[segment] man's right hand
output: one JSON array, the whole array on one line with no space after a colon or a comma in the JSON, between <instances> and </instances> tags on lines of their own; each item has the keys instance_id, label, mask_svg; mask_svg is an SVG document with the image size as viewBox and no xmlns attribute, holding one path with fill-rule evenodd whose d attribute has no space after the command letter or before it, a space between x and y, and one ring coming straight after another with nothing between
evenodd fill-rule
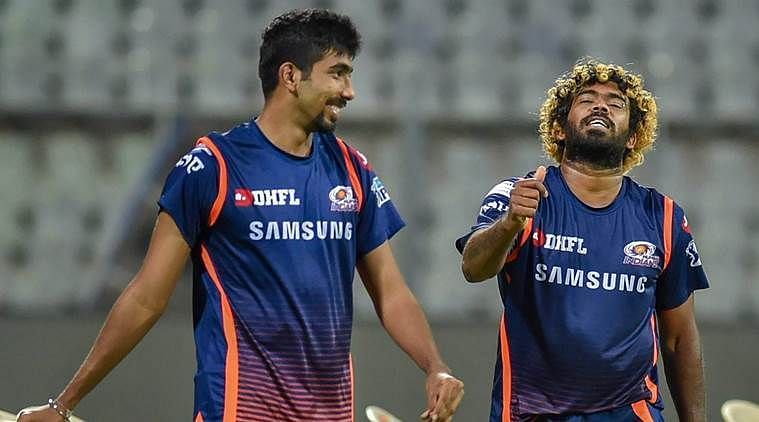
<instances>
[{"instance_id":1,"label":"man's right hand","mask_svg":"<svg viewBox=\"0 0 759 422\"><path fill-rule=\"evenodd\" d=\"M535 216L541 198L548 198L548 191L543 183L546 175L546 168L540 165L536 170L533 177L520 180L516 182L513 190L511 191L509 209L505 217L505 222L509 228L521 230L526 224L527 219Z\"/></svg>"},{"instance_id":2,"label":"man's right hand","mask_svg":"<svg viewBox=\"0 0 759 422\"><path fill-rule=\"evenodd\" d=\"M29 407L20 411L17 417L17 422L64 422L64 418L47 405L41 405L43 406Z\"/></svg>"}]
</instances>

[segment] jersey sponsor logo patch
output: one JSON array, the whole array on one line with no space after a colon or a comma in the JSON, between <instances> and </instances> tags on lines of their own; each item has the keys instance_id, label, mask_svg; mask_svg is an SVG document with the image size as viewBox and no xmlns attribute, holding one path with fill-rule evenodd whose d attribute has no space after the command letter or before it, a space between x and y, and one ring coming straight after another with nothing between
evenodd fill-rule
<instances>
[{"instance_id":1,"label":"jersey sponsor logo patch","mask_svg":"<svg viewBox=\"0 0 759 422\"><path fill-rule=\"evenodd\" d=\"M243 188L235 189L235 205L239 207L262 206L297 206L301 205L301 200L297 197L295 189L272 189L254 190Z\"/></svg>"},{"instance_id":2,"label":"jersey sponsor logo patch","mask_svg":"<svg viewBox=\"0 0 759 422\"><path fill-rule=\"evenodd\" d=\"M235 189L234 198L236 207L248 207L252 206L253 201L253 197L248 189Z\"/></svg>"},{"instance_id":3,"label":"jersey sponsor logo patch","mask_svg":"<svg viewBox=\"0 0 759 422\"><path fill-rule=\"evenodd\" d=\"M379 178L380 177L375 176L372 181L371 190L375 195L377 203L378 208L382 207L382 205L390 200L389 194L386 187L383 183Z\"/></svg>"},{"instance_id":4,"label":"jersey sponsor logo patch","mask_svg":"<svg viewBox=\"0 0 759 422\"><path fill-rule=\"evenodd\" d=\"M537 228L533 233L532 238L533 246L551 250L567 252L571 252L583 255L587 255L587 249L584 245L584 238L559 234L546 234Z\"/></svg>"},{"instance_id":5,"label":"jersey sponsor logo patch","mask_svg":"<svg viewBox=\"0 0 759 422\"><path fill-rule=\"evenodd\" d=\"M655 254L656 246L649 242L645 241L634 241L629 243L625 246L623 251L626 256L623 260L623 264L627 264L653 268L659 268L660 257Z\"/></svg>"},{"instance_id":6,"label":"jersey sponsor logo patch","mask_svg":"<svg viewBox=\"0 0 759 422\"><path fill-rule=\"evenodd\" d=\"M566 268L558 266L552 266L542 263L537 263L535 269L534 280L543 284L568 287L583 288L591 290L607 291L611 292L616 291L622 292L644 294L646 290L647 277L631 274L591 271L574 268Z\"/></svg>"},{"instance_id":7,"label":"jersey sponsor logo patch","mask_svg":"<svg viewBox=\"0 0 759 422\"><path fill-rule=\"evenodd\" d=\"M700 259L700 255L698 251L694 240L691 240L687 246L685 251L690 261L689 263L690 267L697 267L703 265Z\"/></svg>"},{"instance_id":8,"label":"jersey sponsor logo patch","mask_svg":"<svg viewBox=\"0 0 759 422\"><path fill-rule=\"evenodd\" d=\"M329 198L331 202L330 209L331 211L342 212L354 212L358 210L358 204L356 199L355 199L352 187L337 185L329 193Z\"/></svg>"},{"instance_id":9,"label":"jersey sponsor logo patch","mask_svg":"<svg viewBox=\"0 0 759 422\"><path fill-rule=\"evenodd\" d=\"M249 238L254 241L265 240L302 240L306 241L319 240L352 240L353 226L352 222L318 220L320 221L253 221L249 224Z\"/></svg>"}]
</instances>

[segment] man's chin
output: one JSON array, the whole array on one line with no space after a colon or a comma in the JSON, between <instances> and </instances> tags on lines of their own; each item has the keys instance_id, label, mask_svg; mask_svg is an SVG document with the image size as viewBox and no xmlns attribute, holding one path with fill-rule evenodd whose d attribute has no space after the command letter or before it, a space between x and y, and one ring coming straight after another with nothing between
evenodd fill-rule
<instances>
[{"instance_id":1,"label":"man's chin","mask_svg":"<svg viewBox=\"0 0 759 422\"><path fill-rule=\"evenodd\" d=\"M315 120L312 125L314 131L321 132L334 131L337 121L331 121L323 116L321 116Z\"/></svg>"},{"instance_id":2,"label":"man's chin","mask_svg":"<svg viewBox=\"0 0 759 422\"><path fill-rule=\"evenodd\" d=\"M585 138L596 141L609 141L613 139L613 133L607 130L604 130L592 128L585 131Z\"/></svg>"}]
</instances>

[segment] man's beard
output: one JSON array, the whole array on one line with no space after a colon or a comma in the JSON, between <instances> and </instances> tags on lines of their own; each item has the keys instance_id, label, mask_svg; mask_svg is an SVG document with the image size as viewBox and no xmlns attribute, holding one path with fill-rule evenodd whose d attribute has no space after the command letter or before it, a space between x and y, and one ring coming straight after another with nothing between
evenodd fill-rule
<instances>
[{"instance_id":1,"label":"man's beard","mask_svg":"<svg viewBox=\"0 0 759 422\"><path fill-rule=\"evenodd\" d=\"M308 129L312 132L321 132L334 131L336 125L336 121L332 121L325 116L325 112L323 110L319 115L315 117L313 121L310 124ZM336 106L342 109L347 105L347 101L339 97L330 99L326 102L326 106Z\"/></svg>"},{"instance_id":2,"label":"man's beard","mask_svg":"<svg viewBox=\"0 0 759 422\"><path fill-rule=\"evenodd\" d=\"M628 149L626 144L629 138L629 132L613 135L603 135L593 130L588 133L582 133L576 126L569 124L565 146L564 159L571 161L581 163L595 170L602 170L617 169L621 168Z\"/></svg>"},{"instance_id":3,"label":"man's beard","mask_svg":"<svg viewBox=\"0 0 759 422\"><path fill-rule=\"evenodd\" d=\"M323 111L311 122L308 128L310 132L323 132L334 131L335 127L336 127L336 123L329 120L325 117Z\"/></svg>"}]
</instances>

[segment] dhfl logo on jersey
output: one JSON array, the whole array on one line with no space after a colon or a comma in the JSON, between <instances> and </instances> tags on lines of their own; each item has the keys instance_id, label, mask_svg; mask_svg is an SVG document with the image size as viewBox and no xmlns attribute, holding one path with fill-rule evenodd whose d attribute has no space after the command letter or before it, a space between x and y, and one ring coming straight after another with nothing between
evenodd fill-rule
<instances>
[{"instance_id":1,"label":"dhfl logo on jersey","mask_svg":"<svg viewBox=\"0 0 759 422\"><path fill-rule=\"evenodd\" d=\"M328 195L331 202L330 209L331 211L344 212L354 212L358 210L358 205L353 192L352 187L338 185L331 190Z\"/></svg>"},{"instance_id":2,"label":"dhfl logo on jersey","mask_svg":"<svg viewBox=\"0 0 759 422\"><path fill-rule=\"evenodd\" d=\"M235 205L238 207L250 207L253 202L253 198L249 190L245 189L235 189L235 193L234 197L235 201Z\"/></svg>"},{"instance_id":3,"label":"dhfl logo on jersey","mask_svg":"<svg viewBox=\"0 0 759 422\"><path fill-rule=\"evenodd\" d=\"M568 252L574 252L583 255L587 255L587 248L584 247L584 238L569 236L558 234L544 234L542 230L536 229L532 236L533 245L536 247L541 247L545 249Z\"/></svg>"},{"instance_id":4,"label":"dhfl logo on jersey","mask_svg":"<svg viewBox=\"0 0 759 422\"><path fill-rule=\"evenodd\" d=\"M243 188L239 188L235 190L235 205L239 207L262 206L282 206L287 205L294 206L298 206L302 203L296 195L295 189L274 189L252 190Z\"/></svg>"},{"instance_id":5,"label":"dhfl logo on jersey","mask_svg":"<svg viewBox=\"0 0 759 422\"><path fill-rule=\"evenodd\" d=\"M623 260L623 264L627 264L655 268L659 268L660 257L655 254L656 246L649 242L645 241L633 241L626 245L623 250L626 256Z\"/></svg>"}]
</instances>

